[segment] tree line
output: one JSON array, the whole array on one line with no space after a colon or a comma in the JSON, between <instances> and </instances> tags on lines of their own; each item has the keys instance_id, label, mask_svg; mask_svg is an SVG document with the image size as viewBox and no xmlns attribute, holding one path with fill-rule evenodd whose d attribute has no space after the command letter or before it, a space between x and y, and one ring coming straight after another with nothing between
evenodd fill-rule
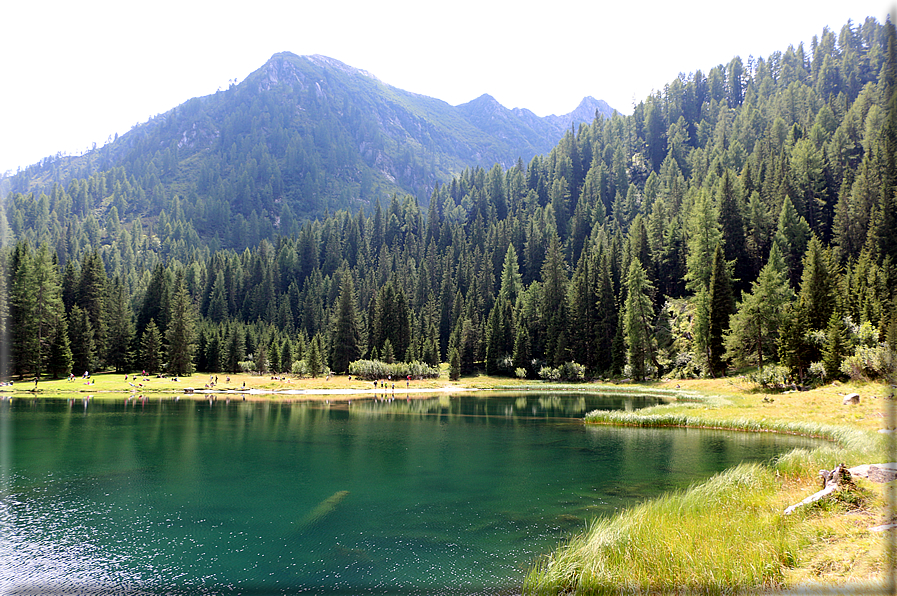
<instances>
[{"instance_id":1,"label":"tree line","mask_svg":"<svg viewBox=\"0 0 897 596\"><path fill-rule=\"evenodd\" d=\"M210 207L201 188L183 195L155 184L149 188L119 166L40 194L11 193L0 226L6 236L4 321L11 338L11 375L66 374L68 349L73 369L164 369L174 374L201 371L347 371L351 362L362 359L427 363L454 362L460 375L474 371L545 378L724 374L733 366L759 366L767 383L851 374L873 376L888 370L895 339L895 261L897 257L897 112L894 26L868 19L862 25L846 24L837 36L826 28L807 54L803 45L760 58L681 76L637 105L632 116L614 115L567 132L551 153L511 167L470 168L434 191L423 208L414 197L398 195L311 221L292 220L288 211L253 222L249 242L223 243L221 232L196 229L196 214ZM149 195L165 207L153 212Z\"/></svg>"}]
</instances>

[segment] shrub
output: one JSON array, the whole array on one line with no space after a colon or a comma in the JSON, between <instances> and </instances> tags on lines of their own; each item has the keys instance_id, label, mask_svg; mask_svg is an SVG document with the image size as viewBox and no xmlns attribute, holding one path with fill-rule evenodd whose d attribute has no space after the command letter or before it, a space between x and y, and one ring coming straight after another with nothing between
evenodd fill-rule
<instances>
[{"instance_id":1,"label":"shrub","mask_svg":"<svg viewBox=\"0 0 897 596\"><path fill-rule=\"evenodd\" d=\"M585 374L586 370L584 366L575 362L566 362L557 368L553 368L546 366L541 367L538 374L541 379L553 381L576 382L581 382L585 380Z\"/></svg>"},{"instance_id":2,"label":"shrub","mask_svg":"<svg viewBox=\"0 0 897 596\"><path fill-rule=\"evenodd\" d=\"M787 368L776 365L769 365L749 375L749 380L758 384L766 389L783 390L789 382L789 372Z\"/></svg>"},{"instance_id":3,"label":"shrub","mask_svg":"<svg viewBox=\"0 0 897 596\"><path fill-rule=\"evenodd\" d=\"M860 380L881 379L892 380L897 372L897 362L895 362L895 356L886 343L882 343L873 347L869 347L861 344L856 347L854 354L846 358L841 365L840 371L854 380Z\"/></svg>"},{"instance_id":4,"label":"shrub","mask_svg":"<svg viewBox=\"0 0 897 596\"><path fill-rule=\"evenodd\" d=\"M293 361L291 367L291 373L300 377L308 376L311 373L305 360L301 360Z\"/></svg>"},{"instance_id":5,"label":"shrub","mask_svg":"<svg viewBox=\"0 0 897 596\"><path fill-rule=\"evenodd\" d=\"M559 369L546 366L542 366L538 373L539 378L546 380L556 381L560 380L560 373Z\"/></svg>"},{"instance_id":6,"label":"shrub","mask_svg":"<svg viewBox=\"0 0 897 596\"><path fill-rule=\"evenodd\" d=\"M439 378L439 368L418 361L406 362L395 362L391 364L380 360L359 360L349 363L349 374L361 379L372 380L391 378L396 379L405 378L409 376L416 379L433 378Z\"/></svg>"},{"instance_id":7,"label":"shrub","mask_svg":"<svg viewBox=\"0 0 897 596\"><path fill-rule=\"evenodd\" d=\"M525 379L527 376L527 372L525 368L519 367L515 369L515 374L518 379Z\"/></svg>"},{"instance_id":8,"label":"shrub","mask_svg":"<svg viewBox=\"0 0 897 596\"><path fill-rule=\"evenodd\" d=\"M826 378L826 369L823 361L817 361L810 364L808 371L808 378L814 381L824 382Z\"/></svg>"}]
</instances>

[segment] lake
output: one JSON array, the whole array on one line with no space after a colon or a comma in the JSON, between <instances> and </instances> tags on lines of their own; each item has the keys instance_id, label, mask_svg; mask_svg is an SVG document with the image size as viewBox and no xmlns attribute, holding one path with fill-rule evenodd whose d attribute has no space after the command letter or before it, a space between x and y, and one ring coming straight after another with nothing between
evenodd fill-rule
<instances>
[{"instance_id":1,"label":"lake","mask_svg":"<svg viewBox=\"0 0 897 596\"><path fill-rule=\"evenodd\" d=\"M591 409L635 409L656 403L654 398L572 393L479 394L426 397L289 403L153 398L144 400L22 399L0 402L0 586L8 593L152 594L517 594L526 570L570 535L586 528L590 520L670 490L684 488L743 461L765 461L793 448L814 444L798 437L685 429L639 429L584 425L581 419Z\"/></svg>"}]
</instances>

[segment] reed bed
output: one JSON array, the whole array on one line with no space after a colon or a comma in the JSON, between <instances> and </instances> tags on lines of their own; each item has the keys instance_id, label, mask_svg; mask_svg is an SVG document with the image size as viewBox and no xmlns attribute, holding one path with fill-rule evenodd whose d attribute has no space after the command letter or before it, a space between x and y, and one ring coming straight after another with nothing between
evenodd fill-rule
<instances>
[{"instance_id":1,"label":"reed bed","mask_svg":"<svg viewBox=\"0 0 897 596\"><path fill-rule=\"evenodd\" d=\"M777 485L775 474L764 466L752 464L735 467L685 491L672 493L628 509L617 517L597 519L588 532L569 541L530 572L524 584L524 594L612 594L695 593L720 594L743 590L753 591L780 587L784 580L783 567L793 564L800 545L800 535L789 528L791 521L782 518L776 495Z\"/></svg>"}]
</instances>

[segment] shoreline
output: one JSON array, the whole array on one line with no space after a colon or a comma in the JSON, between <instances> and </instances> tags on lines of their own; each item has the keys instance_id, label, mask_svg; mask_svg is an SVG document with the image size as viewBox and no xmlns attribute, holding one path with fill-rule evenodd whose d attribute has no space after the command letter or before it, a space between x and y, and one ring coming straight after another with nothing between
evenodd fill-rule
<instances>
[{"instance_id":1,"label":"shoreline","mask_svg":"<svg viewBox=\"0 0 897 596\"><path fill-rule=\"evenodd\" d=\"M882 411L895 405L893 389L878 383L836 383L797 393L770 393L750 386L738 377L667 381L644 384L558 384L483 376L463 378L463 384L440 379L411 381L405 388L370 387L370 382L350 381L345 377L282 380L248 375L232 375L238 384L246 380L246 389L230 386L219 388L192 387L182 379L151 378L144 387L123 387L120 374L96 374L96 383L74 385L66 380L41 382L35 391L26 380L13 387L0 387L0 400L49 398L114 399L235 400L280 403L335 401L340 403L358 399L421 399L429 396L481 392L631 393L652 394L661 399L661 404L626 414L627 419L583 420L583 424L629 425L793 434L833 441L833 445L802 454L789 453L760 474L766 483L774 483L769 493L758 497L773 520L781 518L782 504L795 503L816 489L818 468L829 468L843 460L850 467L874 463L882 452L889 420ZM826 538L804 537L791 563L767 561L778 570L761 580L764 588L776 590L812 586L817 582L845 586L857 581L878 582L884 576L881 544L889 532L874 533L869 529L882 520L883 486L870 488L864 484L868 502L859 512L835 505L832 509L798 514L799 523L809 528L825 527ZM596 570L585 556L570 551L570 546L588 544L590 531L572 535L568 543L557 548L529 573L524 590L549 586L551 591L571 589L568 578L556 576L557 565L575 567L591 575ZM677 493L625 511L601 523L602 527L627 534L633 515L683 497ZM746 520L734 524L731 531L760 527L781 532L780 522ZM842 405L842 395L849 392L861 393L860 405ZM656 530L681 524L669 510ZM687 520L696 536L712 531L699 525L701 521ZM737 556L720 565L732 572L740 567ZM741 584L738 579L726 588L754 589L762 586ZM687 550L675 556L688 559L703 556ZM718 481L712 480L694 488L701 492ZM829 563L833 556L845 560L837 566ZM741 512L728 511L724 514L733 519ZM652 582L665 582L662 576L653 576ZM647 547L657 546L649 540Z\"/></svg>"}]
</instances>

